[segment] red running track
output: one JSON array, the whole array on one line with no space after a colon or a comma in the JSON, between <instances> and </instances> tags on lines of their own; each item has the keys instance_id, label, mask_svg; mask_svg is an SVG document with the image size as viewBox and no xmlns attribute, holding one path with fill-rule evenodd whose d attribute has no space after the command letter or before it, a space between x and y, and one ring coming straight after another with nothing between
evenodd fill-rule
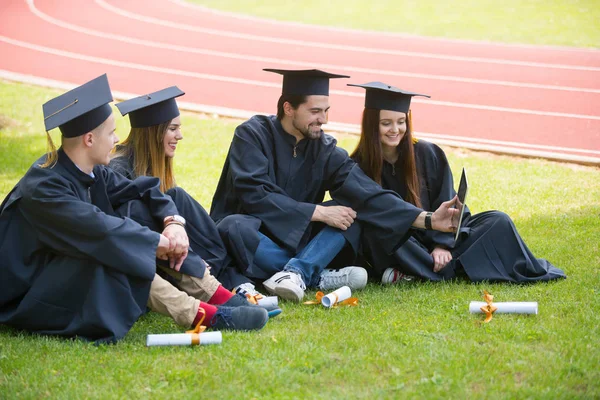
<instances>
[{"instance_id":1,"label":"red running track","mask_svg":"<svg viewBox=\"0 0 600 400\"><path fill-rule=\"evenodd\" d=\"M208 10L177 0L4 0L0 12L0 76L16 73L69 83L76 85L107 72L113 91L142 94L175 84L186 92L185 102L244 111L274 113L281 83L279 75L263 72L261 68L317 68L349 75L353 78L332 80L330 121L356 125L360 122L364 92L345 84L379 80L407 89L432 95L431 99L414 101L413 111L418 135L441 143L506 152L535 154L551 158L570 159L600 164L600 50L495 44L314 27L256 19Z\"/></svg>"}]
</instances>

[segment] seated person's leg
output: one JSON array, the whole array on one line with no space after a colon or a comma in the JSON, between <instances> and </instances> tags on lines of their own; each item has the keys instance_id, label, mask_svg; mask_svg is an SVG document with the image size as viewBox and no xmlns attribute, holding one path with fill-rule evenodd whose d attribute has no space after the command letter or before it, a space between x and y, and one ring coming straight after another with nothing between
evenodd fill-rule
<instances>
[{"instance_id":1,"label":"seated person's leg","mask_svg":"<svg viewBox=\"0 0 600 400\"><path fill-rule=\"evenodd\" d=\"M265 235L259 232L260 242L254 256L254 261L253 265L249 265L246 271L246 276L253 279L263 280L269 278L274 274L283 270L283 268L293 255L288 251L281 247Z\"/></svg>"},{"instance_id":2,"label":"seated person's leg","mask_svg":"<svg viewBox=\"0 0 600 400\"><path fill-rule=\"evenodd\" d=\"M324 271L327 266L344 247L346 243L344 236L339 230L326 226L316 235L300 253L286 263L282 272L276 274L264 283L265 288L270 292L289 300L300 301L304 296L304 291L307 285L311 287L319 287L325 290L347 285L354 289L362 288L366 285L367 273L362 267L350 267L334 271Z\"/></svg>"},{"instance_id":3,"label":"seated person's leg","mask_svg":"<svg viewBox=\"0 0 600 400\"><path fill-rule=\"evenodd\" d=\"M159 275L155 275L150 291L148 306L151 310L172 317L176 323L187 329L196 325L201 321L202 325L219 329L242 330L254 330L261 329L268 320L267 311L262 308L246 306L236 307L216 306L201 301L177 289Z\"/></svg>"}]
</instances>

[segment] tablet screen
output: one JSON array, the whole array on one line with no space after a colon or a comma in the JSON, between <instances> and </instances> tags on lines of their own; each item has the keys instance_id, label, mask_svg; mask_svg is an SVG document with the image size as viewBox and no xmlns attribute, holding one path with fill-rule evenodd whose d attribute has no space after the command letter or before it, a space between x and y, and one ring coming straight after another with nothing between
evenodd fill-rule
<instances>
[{"instance_id":1,"label":"tablet screen","mask_svg":"<svg viewBox=\"0 0 600 400\"><path fill-rule=\"evenodd\" d=\"M457 203L455 207L460 211L455 217L456 218L453 225L457 226L455 237L455 241L458 240L460 230L462 222L464 211L464 207L466 199L468 188L466 173L465 169L463 167L459 185L458 192L458 199Z\"/></svg>"}]
</instances>

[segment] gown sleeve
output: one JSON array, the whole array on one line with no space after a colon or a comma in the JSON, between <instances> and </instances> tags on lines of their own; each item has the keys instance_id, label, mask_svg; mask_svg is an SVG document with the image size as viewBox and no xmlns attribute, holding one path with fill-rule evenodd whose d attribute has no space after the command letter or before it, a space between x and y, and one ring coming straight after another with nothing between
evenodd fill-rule
<instances>
[{"instance_id":1,"label":"gown sleeve","mask_svg":"<svg viewBox=\"0 0 600 400\"><path fill-rule=\"evenodd\" d=\"M34 229L40 242L57 253L83 259L87 258L123 273L146 279L152 279L155 272L155 254L159 239L159 234L127 218L114 217L103 212L97 207L80 199L71 185L59 176L49 176L40 170L35 178L36 172L32 173L33 177L28 184L23 185L23 194L20 204L23 215Z\"/></svg>"}]
</instances>

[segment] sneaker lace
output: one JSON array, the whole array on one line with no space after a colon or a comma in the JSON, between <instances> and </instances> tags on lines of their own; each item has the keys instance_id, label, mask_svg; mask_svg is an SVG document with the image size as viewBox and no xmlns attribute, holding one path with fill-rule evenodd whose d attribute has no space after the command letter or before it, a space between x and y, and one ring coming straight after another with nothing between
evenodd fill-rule
<instances>
[{"instance_id":1,"label":"sneaker lace","mask_svg":"<svg viewBox=\"0 0 600 400\"><path fill-rule=\"evenodd\" d=\"M290 277L292 282L297 285L303 290L306 290L306 286L303 280L299 274L293 272L289 272Z\"/></svg>"},{"instance_id":2,"label":"sneaker lace","mask_svg":"<svg viewBox=\"0 0 600 400\"><path fill-rule=\"evenodd\" d=\"M233 323L231 309L227 308L219 308L213 317L210 322L210 326L214 325L218 322L219 318L225 326L230 327L234 324Z\"/></svg>"},{"instance_id":3,"label":"sneaker lace","mask_svg":"<svg viewBox=\"0 0 600 400\"><path fill-rule=\"evenodd\" d=\"M338 270L334 270L332 271L328 271L322 274L319 286L327 286L325 287L334 286L343 286L348 283L347 274L342 272Z\"/></svg>"}]
</instances>

